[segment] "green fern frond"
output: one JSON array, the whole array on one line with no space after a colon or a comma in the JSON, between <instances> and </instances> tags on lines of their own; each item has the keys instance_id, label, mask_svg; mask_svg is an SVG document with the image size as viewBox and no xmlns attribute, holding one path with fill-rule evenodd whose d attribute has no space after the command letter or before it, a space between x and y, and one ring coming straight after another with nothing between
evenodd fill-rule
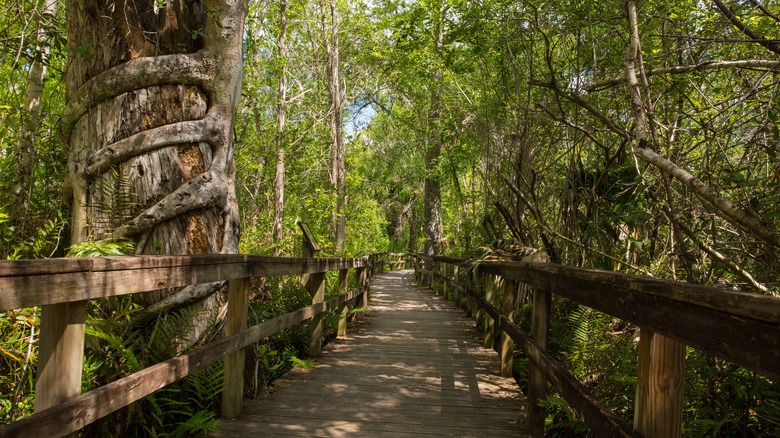
<instances>
[{"instance_id":1,"label":"green fern frond","mask_svg":"<svg viewBox=\"0 0 780 438\"><path fill-rule=\"evenodd\" d=\"M201 410L192 415L185 421L177 425L177 427L168 436L172 438L187 437L213 432L220 426L220 421L216 418L216 414L211 411Z\"/></svg>"},{"instance_id":2,"label":"green fern frond","mask_svg":"<svg viewBox=\"0 0 780 438\"><path fill-rule=\"evenodd\" d=\"M132 255L135 250L135 246L133 242L127 239L107 239L103 240L96 240L83 242L72 245L68 250L66 257L87 257L110 256L115 256Z\"/></svg>"}]
</instances>

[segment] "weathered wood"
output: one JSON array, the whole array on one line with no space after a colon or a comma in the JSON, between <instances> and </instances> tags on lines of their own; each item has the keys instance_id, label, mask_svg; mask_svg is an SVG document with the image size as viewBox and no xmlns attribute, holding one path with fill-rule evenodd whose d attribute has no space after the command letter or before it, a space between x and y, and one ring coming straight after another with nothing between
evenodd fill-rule
<instances>
[{"instance_id":1,"label":"weathered wood","mask_svg":"<svg viewBox=\"0 0 780 438\"><path fill-rule=\"evenodd\" d=\"M40 339L38 359L38 374L36 382L35 412L39 412L58 405L68 399L80 394L83 358L86 314L86 301L58 304L44 306L41 314Z\"/></svg>"},{"instance_id":2,"label":"weathered wood","mask_svg":"<svg viewBox=\"0 0 780 438\"><path fill-rule=\"evenodd\" d=\"M246 349L242 349L224 357L224 385L222 397L222 418L231 419L241 414L243 406L243 396L245 357ZM225 324L225 336L231 336L237 334L246 328L248 313L248 278L230 280L228 287L228 293L227 312Z\"/></svg>"},{"instance_id":3,"label":"weathered wood","mask_svg":"<svg viewBox=\"0 0 780 438\"><path fill-rule=\"evenodd\" d=\"M322 349L323 331L323 323L321 315L315 315L309 323L309 332L310 336L309 343L309 350L308 352L310 357L316 357L320 355ZM326 277L324 273L316 273L310 275L306 287L312 298L312 304L315 305L322 302L324 298Z\"/></svg>"},{"instance_id":4,"label":"weathered wood","mask_svg":"<svg viewBox=\"0 0 780 438\"><path fill-rule=\"evenodd\" d=\"M302 252L303 250L302 257L313 257L314 253L321 250L319 246L315 236L310 230L308 226L305 222L298 222L298 225L302 232L302 241L303 243Z\"/></svg>"},{"instance_id":5,"label":"weathered wood","mask_svg":"<svg viewBox=\"0 0 780 438\"><path fill-rule=\"evenodd\" d=\"M340 306L338 311L339 315L339 320L337 330L337 337L345 336L347 333L347 318L349 310L346 303ZM341 294L347 291L348 269L344 269L339 271L338 284L338 293Z\"/></svg>"},{"instance_id":6,"label":"weathered wood","mask_svg":"<svg viewBox=\"0 0 780 438\"><path fill-rule=\"evenodd\" d=\"M509 334L512 339L520 346L529 359L551 384L554 390L563 397L594 433L594 436L624 437L628 438L633 436L630 426L618 415L612 411L602 402L593 396L586 387L579 382L565 367L558 362L547 352L537 346L530 336L523 332L507 319L501 315L497 309L478 296L478 291L467 287L464 291L474 298L478 306L498 319L501 329Z\"/></svg>"},{"instance_id":7,"label":"weathered wood","mask_svg":"<svg viewBox=\"0 0 780 438\"><path fill-rule=\"evenodd\" d=\"M530 363L528 396L529 400L529 433L533 436L544 437L545 410L538 404L547 397L547 381L543 372L537 364ZM537 288L533 293L531 337L540 351L547 351L549 334L551 299L550 293Z\"/></svg>"},{"instance_id":8,"label":"weathered wood","mask_svg":"<svg viewBox=\"0 0 780 438\"><path fill-rule=\"evenodd\" d=\"M731 314L780 324L780 298L776 297L680 282L608 271L603 271L546 263L500 262L480 262L480 271L511 278L515 280L545 289L552 290L555 283L563 283L575 285L581 284L580 289L587 287L595 291L600 290L606 295L603 299L608 300L610 295L623 293L622 291L629 290L708 308Z\"/></svg>"},{"instance_id":9,"label":"weathered wood","mask_svg":"<svg viewBox=\"0 0 780 438\"><path fill-rule=\"evenodd\" d=\"M649 392L649 372L651 356L650 352L651 340L653 335L652 331L644 328L640 328L638 347L638 356L637 379L635 398L633 424L634 431L640 434L648 429L647 421L649 417L645 414L648 412Z\"/></svg>"},{"instance_id":10,"label":"weathered wood","mask_svg":"<svg viewBox=\"0 0 780 438\"><path fill-rule=\"evenodd\" d=\"M369 323L357 330L355 336L329 344L313 369L295 369L274 383L274 390L266 399L248 400L245 414L235 421L225 421L214 436L247 436L297 434L301 436L482 436L497 437L524 436L525 420L524 402L513 379L499 378L497 359L491 350L481 348L474 336L474 324L442 298L405 284L411 279L411 272L393 272L377 277L372 288L372 311Z\"/></svg>"},{"instance_id":11,"label":"weathered wood","mask_svg":"<svg viewBox=\"0 0 780 438\"><path fill-rule=\"evenodd\" d=\"M514 343L511 338L503 329L501 332L501 340L500 359L501 357L500 375L504 377L512 377L514 373L514 362L513 357ZM515 294L517 287L517 283L511 280L505 280L501 298L502 308L502 315L509 320L513 322L515 309Z\"/></svg>"},{"instance_id":12,"label":"weathered wood","mask_svg":"<svg viewBox=\"0 0 780 438\"><path fill-rule=\"evenodd\" d=\"M495 301L497 293L503 286L503 280L501 277L490 275L484 276L485 292L485 301L493 305ZM494 340L495 326L493 317L488 313L484 313L484 318L483 322L484 326L484 348L494 348Z\"/></svg>"},{"instance_id":13,"label":"weathered wood","mask_svg":"<svg viewBox=\"0 0 780 438\"><path fill-rule=\"evenodd\" d=\"M266 277L271 276L298 275L366 266L367 258L319 258L313 259L264 257L240 255L201 255L189 256L101 257L77 259L58 259L11 261L0 261L0 311L10 309L117 296L166 288L221 281L254 276Z\"/></svg>"},{"instance_id":14,"label":"weathered wood","mask_svg":"<svg viewBox=\"0 0 780 438\"><path fill-rule=\"evenodd\" d=\"M360 294L360 290L357 289L318 304L305 307L246 329L237 334L211 343L198 349L157 364L121 379L107 384L87 393L71 398L57 405L19 421L0 426L0 437L63 436L76 431L93 422L152 393L157 390L190 374L225 356L274 334L280 330L301 322L354 298Z\"/></svg>"},{"instance_id":15,"label":"weathered wood","mask_svg":"<svg viewBox=\"0 0 780 438\"><path fill-rule=\"evenodd\" d=\"M449 291L448 264L444 263L439 263L439 268L441 272L442 280L441 282L442 286L442 294L445 299L449 299Z\"/></svg>"},{"instance_id":16,"label":"weathered wood","mask_svg":"<svg viewBox=\"0 0 780 438\"><path fill-rule=\"evenodd\" d=\"M647 438L680 437L682 432L683 394L685 374L685 348L684 344L656 333L643 329L640 336L645 338L643 342L640 338L640 357L637 398L634 429L642 436Z\"/></svg>"},{"instance_id":17,"label":"weathered wood","mask_svg":"<svg viewBox=\"0 0 780 438\"><path fill-rule=\"evenodd\" d=\"M459 278L459 265L453 265L452 284L453 297L453 301L459 309L461 307L460 293Z\"/></svg>"},{"instance_id":18,"label":"weathered wood","mask_svg":"<svg viewBox=\"0 0 780 438\"><path fill-rule=\"evenodd\" d=\"M495 264L491 262L480 266L480 272L502 273L513 279L547 290L555 290L556 294L573 300L579 303L649 329L762 374L774 380L780 380L780 324L772 322L777 318L758 319L741 316L729 308L717 309L712 307L693 304L693 300L679 301L672 298L679 295L671 292L663 296L659 293L651 293L646 290L656 286L655 280L647 282L637 280L642 290L624 289L601 281L608 277L604 272L584 270L571 270L560 265L540 264ZM695 285L662 281L667 287L672 288L677 285L699 290ZM760 296L768 299L775 304L780 303L778 298ZM753 299L752 294L739 293L735 295ZM704 288L715 294L721 289ZM724 321L728 321L729 330L724 330ZM579 273L578 277L568 277L572 272ZM592 279L585 279L592 273Z\"/></svg>"}]
</instances>

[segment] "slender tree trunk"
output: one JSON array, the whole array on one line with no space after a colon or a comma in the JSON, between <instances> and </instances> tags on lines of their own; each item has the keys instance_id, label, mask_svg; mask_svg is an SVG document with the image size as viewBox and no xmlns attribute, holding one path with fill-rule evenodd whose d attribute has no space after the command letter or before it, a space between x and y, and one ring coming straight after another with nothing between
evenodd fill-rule
<instances>
[{"instance_id":1,"label":"slender tree trunk","mask_svg":"<svg viewBox=\"0 0 780 438\"><path fill-rule=\"evenodd\" d=\"M441 196L439 165L442 144L441 121L441 115L443 76L441 69L437 66L432 75L431 112L429 118L429 131L426 149L425 162L427 171L424 183L424 214L425 254L430 255L440 254L443 235ZM442 21L441 16L443 12L440 8L436 13L434 28L435 36L435 53L439 53L443 43Z\"/></svg>"},{"instance_id":2,"label":"slender tree trunk","mask_svg":"<svg viewBox=\"0 0 780 438\"><path fill-rule=\"evenodd\" d=\"M283 238L284 196L285 182L284 184L285 170L285 153L283 144L285 128L287 83L286 40L287 18L287 0L280 0L280 32L278 40L278 57L281 64L281 70L278 81L278 101L276 147L277 147L277 159L276 174L274 182L274 191L275 189L274 204L273 240L274 246L274 255L278 256L280 252L278 244Z\"/></svg>"},{"instance_id":3,"label":"slender tree trunk","mask_svg":"<svg viewBox=\"0 0 780 438\"><path fill-rule=\"evenodd\" d=\"M36 144L41 112L41 102L46 74L46 63L51 49L46 43L47 37L43 23L40 22L37 33L37 48L38 52L30 65L27 83L25 102L20 118L19 144L15 152L14 161L16 165L16 170L11 205L15 208L9 209L16 224L24 224L24 220L28 215L29 203L37 160ZM41 16L54 16L58 9L58 2L54 0L45 0Z\"/></svg>"},{"instance_id":4,"label":"slender tree trunk","mask_svg":"<svg viewBox=\"0 0 780 438\"><path fill-rule=\"evenodd\" d=\"M330 182L336 196L336 201L332 221L332 227L336 253L344 253L345 239L346 218L344 213L346 197L345 147L343 138L342 103L340 92L339 61L338 14L333 0L328 0L327 4L321 1L322 22L327 60L327 72L329 103L329 126L331 141L331 159ZM330 23L328 26L328 14L330 19Z\"/></svg>"}]
</instances>

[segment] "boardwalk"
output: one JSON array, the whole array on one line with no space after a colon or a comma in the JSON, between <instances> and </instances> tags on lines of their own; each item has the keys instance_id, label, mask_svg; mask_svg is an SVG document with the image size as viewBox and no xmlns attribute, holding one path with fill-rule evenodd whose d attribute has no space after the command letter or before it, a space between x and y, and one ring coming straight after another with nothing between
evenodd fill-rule
<instances>
[{"instance_id":1,"label":"boardwalk","mask_svg":"<svg viewBox=\"0 0 780 438\"><path fill-rule=\"evenodd\" d=\"M326 348L314 369L296 369L274 383L275 391L262 400L247 400L244 414L237 420L225 421L215 437L240 436L314 436L318 437L373 436L524 436L525 406L514 380L498 377L498 354L480 347L473 323L451 304L411 284L412 271L401 271L380 275L372 282L371 313L365 326Z\"/></svg>"}]
</instances>

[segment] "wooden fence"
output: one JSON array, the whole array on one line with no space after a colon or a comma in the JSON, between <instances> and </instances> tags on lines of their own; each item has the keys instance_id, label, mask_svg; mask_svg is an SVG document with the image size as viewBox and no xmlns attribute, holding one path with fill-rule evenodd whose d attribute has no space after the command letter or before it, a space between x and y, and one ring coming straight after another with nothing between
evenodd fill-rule
<instances>
[{"instance_id":1,"label":"wooden fence","mask_svg":"<svg viewBox=\"0 0 780 438\"><path fill-rule=\"evenodd\" d=\"M0 311L25 307L42 306L35 413L25 419L0 426L0 436L7 437L67 435L222 358L225 366L222 417L231 419L241 413L245 348L290 326L311 319L311 352L317 355L322 341L322 313L333 308L341 309L338 335L346 331L346 304L357 299L360 306L366 307L369 278L391 259L395 263L397 259L386 254L375 254L364 258L279 258L236 255L109 257L13 261L0 261ZM198 349L182 354L80 395L87 300L126 295L161 289L212 282L228 282L227 316L224 336ZM248 278L255 277L290 276L300 276L312 296L312 305L247 328ZM324 301L325 273L338 270L338 296ZM347 292L348 271L354 269L358 287Z\"/></svg>"},{"instance_id":2,"label":"wooden fence","mask_svg":"<svg viewBox=\"0 0 780 438\"><path fill-rule=\"evenodd\" d=\"M441 286L445 295L451 296L459 306L462 302L468 314L485 318L485 346L493 347L494 324L499 326L502 334L499 348L502 374L511 376L513 343L517 344L529 358L529 432L534 436L544 436L544 413L537 402L546 397L547 383L566 400L597 436L679 437L681 433L686 344L754 371L775 381L780 380L780 298L638 276L543 263L503 262L475 262L449 257L432 257L416 254L414 263L419 284L436 289ZM640 326L639 355L633 425L629 424L590 394L586 387L547 352L552 293ZM515 293L519 282L533 287L531 334L522 331L513 323Z\"/></svg>"}]
</instances>

